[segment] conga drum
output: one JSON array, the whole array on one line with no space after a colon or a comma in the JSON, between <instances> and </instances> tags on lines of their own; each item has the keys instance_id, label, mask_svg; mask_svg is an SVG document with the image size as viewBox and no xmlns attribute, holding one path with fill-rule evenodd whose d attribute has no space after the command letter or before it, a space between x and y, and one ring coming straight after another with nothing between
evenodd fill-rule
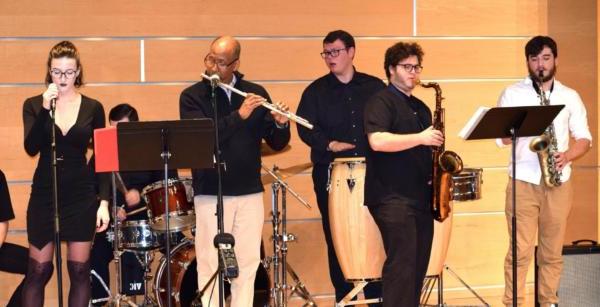
<instances>
[{"instance_id":1,"label":"conga drum","mask_svg":"<svg viewBox=\"0 0 600 307\"><path fill-rule=\"evenodd\" d=\"M330 164L329 191L329 212L331 233L337 257L346 281L355 281L380 279L382 275L382 268L386 258L380 232L368 209L364 204L364 189L366 166L364 158L339 158Z\"/></svg>"}]
</instances>

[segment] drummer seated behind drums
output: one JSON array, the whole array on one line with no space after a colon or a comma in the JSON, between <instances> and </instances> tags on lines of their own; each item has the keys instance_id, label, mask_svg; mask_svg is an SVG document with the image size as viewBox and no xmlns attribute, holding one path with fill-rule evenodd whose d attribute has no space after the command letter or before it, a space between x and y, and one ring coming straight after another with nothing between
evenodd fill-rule
<instances>
[{"instance_id":1,"label":"drummer seated behind drums","mask_svg":"<svg viewBox=\"0 0 600 307\"><path fill-rule=\"evenodd\" d=\"M117 204L119 207L117 211L117 218L122 222L126 220L131 221L148 221L148 216L146 210L139 211L138 209L148 206L140 193L144 187L157 181L164 180L164 175L162 171L133 171L131 172L121 172L120 174L127 189L127 194L117 193ZM91 268L108 285L110 285L109 277L109 264L113 259L113 249L112 244L107 237L107 232L97 233L95 237L91 255ZM121 122L134 122L139 120L138 114L135 108L128 104L119 104L111 109L109 113L109 121L111 126L115 126ZM136 265L138 260L134 257L129 257L126 252L121 258L123 271L123 276L130 276L134 274L132 267ZM104 288L97 278L92 278L92 300L107 297L107 294ZM172 178L177 176L175 172L171 171L168 176ZM95 304L95 306L100 306L106 302ZM134 210L139 212L130 215Z\"/></svg>"},{"instance_id":2,"label":"drummer seated behind drums","mask_svg":"<svg viewBox=\"0 0 600 307\"><path fill-rule=\"evenodd\" d=\"M222 180L224 223L224 231L233 235L235 239L235 251L239 268L239 276L231 281L232 307L252 306L254 281L260 260L260 251L262 228L264 221L263 194L264 190L260 177L261 164L260 145L262 138L273 150L281 150L288 144L290 137L288 119L261 106L265 99L270 101L269 95L262 86L245 80L238 70L240 63L240 44L234 37L225 36L216 38L211 44L210 49L204 60L207 75L218 74L221 83L230 85L244 92L250 92L245 99L238 95L220 87L216 88L216 102L218 106L217 123L222 164ZM195 243L199 288L203 288L218 267L217 251L212 244L217 231L216 207L218 182L216 169L192 170L197 232L196 230ZM180 95L180 115L182 119L214 118L214 110L211 100L211 86L209 81L201 81L185 89ZM219 288L213 284L202 298L203 307L218 306ZM282 105L283 110L287 112L287 107Z\"/></svg>"}]
</instances>

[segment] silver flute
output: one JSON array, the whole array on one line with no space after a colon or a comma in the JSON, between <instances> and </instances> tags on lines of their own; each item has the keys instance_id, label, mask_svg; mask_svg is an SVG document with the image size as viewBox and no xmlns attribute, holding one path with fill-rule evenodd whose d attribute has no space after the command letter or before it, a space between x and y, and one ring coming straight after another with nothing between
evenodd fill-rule
<instances>
[{"instance_id":1,"label":"silver flute","mask_svg":"<svg viewBox=\"0 0 600 307\"><path fill-rule=\"evenodd\" d=\"M313 129L313 125L305 119L289 111L285 111L280 109L275 105L269 102L265 99L261 105L266 108L279 114L284 116L293 121L309 129ZM248 97L248 93L239 90L229 85L216 80L205 74L202 74L202 77L209 81L213 82L216 81L219 87L230 90L235 93L240 95L244 97Z\"/></svg>"}]
</instances>

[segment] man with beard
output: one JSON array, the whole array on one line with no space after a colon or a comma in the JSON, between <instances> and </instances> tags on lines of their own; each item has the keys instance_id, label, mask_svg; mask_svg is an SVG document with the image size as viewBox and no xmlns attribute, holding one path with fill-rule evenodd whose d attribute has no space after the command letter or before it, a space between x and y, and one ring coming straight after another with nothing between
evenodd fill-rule
<instances>
[{"instance_id":1,"label":"man with beard","mask_svg":"<svg viewBox=\"0 0 600 307\"><path fill-rule=\"evenodd\" d=\"M536 36L525 45L525 53L529 76L504 90L499 99L498 106L507 107L530 105L540 105L542 94L548 99L551 105L565 105L553 122L557 145L557 151L554 155L557 171L561 173L559 186L547 186L542 179L542 171L540 167L537 154L529 149L531 137L518 138L516 146L516 157L517 247L517 298L519 306L524 303L524 291L527 272L533 253L536 242L536 231L538 236L537 264L539 268L538 301L542 307L558 305L557 291L562 267L562 249L567 220L572 205L571 166L571 162L586 153L591 145L591 134L588 127L585 107L576 91L567 87L555 79L555 75L558 62L557 45L552 38L545 36ZM505 305L512 305L512 242L504 262L505 276L505 293L503 299ZM506 191L506 216L509 235L512 231L512 186L510 181ZM511 145L511 139L498 139L498 145ZM512 177L512 163L509 163L508 172ZM575 140L569 147L570 136Z\"/></svg>"}]
</instances>

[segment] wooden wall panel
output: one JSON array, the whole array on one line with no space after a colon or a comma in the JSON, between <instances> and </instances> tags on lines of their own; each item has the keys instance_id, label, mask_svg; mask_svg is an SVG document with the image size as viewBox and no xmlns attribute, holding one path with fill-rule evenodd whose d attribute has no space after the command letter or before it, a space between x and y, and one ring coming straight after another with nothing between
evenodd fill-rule
<instances>
[{"instance_id":1,"label":"wooden wall panel","mask_svg":"<svg viewBox=\"0 0 600 307\"><path fill-rule=\"evenodd\" d=\"M598 94L596 86L598 78L598 51L596 43L598 38L597 26L598 22L597 9L597 1L587 0L572 3L567 1L548 1L548 32L558 43L558 68L557 79L578 91L582 98L587 109L588 121L593 137L593 148L575 164L590 167L577 173L574 183L576 188L574 207L569 218L569 222L565 241L568 242L582 238L591 238L597 241L597 233L599 222L596 218L598 210L598 195L597 190L598 170Z\"/></svg>"},{"instance_id":2,"label":"wooden wall panel","mask_svg":"<svg viewBox=\"0 0 600 307\"><path fill-rule=\"evenodd\" d=\"M418 41L425 51L423 78L437 79L456 78L519 78L526 73L523 53L524 39L496 39L475 41L466 39L436 40L414 38L403 41ZM270 39L262 40L241 40L242 47L240 71L244 73L249 80L312 80L328 72L319 54L322 50L322 38L315 39L291 40ZM204 70L203 59L208 52L208 41L146 41L146 67L148 81L189 80L198 80ZM384 55L387 48L400 40L398 39L357 39L357 53L355 59L355 65L358 70L386 79L383 67ZM177 59L174 64L164 59Z\"/></svg>"},{"instance_id":3,"label":"wooden wall panel","mask_svg":"<svg viewBox=\"0 0 600 307\"><path fill-rule=\"evenodd\" d=\"M534 35L546 32L547 12L547 6L546 1L540 0L520 1L516 0L504 1L488 1L468 0L459 2L450 0L417 0L417 35L430 36L522 36Z\"/></svg>"},{"instance_id":4,"label":"wooden wall panel","mask_svg":"<svg viewBox=\"0 0 600 307\"><path fill-rule=\"evenodd\" d=\"M81 60L84 70L84 82L133 82L140 81L140 57L139 42L134 40L103 40L93 41L71 40L79 50ZM62 39L53 40L27 41L7 41L0 43L0 65L5 68L8 73L0 74L0 83L45 83L46 63L50 49Z\"/></svg>"},{"instance_id":5,"label":"wooden wall panel","mask_svg":"<svg viewBox=\"0 0 600 307\"><path fill-rule=\"evenodd\" d=\"M410 35L412 22L412 1L379 0L376 5L366 5L360 0L324 2L318 1L292 2L283 2L274 0L221 2L188 0L172 2L156 1L132 1L125 3L113 0L100 3L89 1L60 0L51 6L41 6L35 1L29 0L17 3L5 2L0 3L0 36L213 36L225 33L236 33L240 35L320 35L337 28L344 28L358 35Z\"/></svg>"}]
</instances>

